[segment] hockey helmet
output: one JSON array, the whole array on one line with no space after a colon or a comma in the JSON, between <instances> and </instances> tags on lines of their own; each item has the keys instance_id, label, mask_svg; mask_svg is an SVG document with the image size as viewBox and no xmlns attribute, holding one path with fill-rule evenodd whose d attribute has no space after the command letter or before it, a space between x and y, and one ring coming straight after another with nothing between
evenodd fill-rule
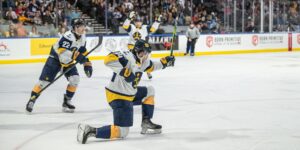
<instances>
[{"instance_id":1,"label":"hockey helmet","mask_svg":"<svg viewBox=\"0 0 300 150\"><path fill-rule=\"evenodd\" d=\"M137 40L134 47L133 52L133 53L139 62L142 63L147 59L148 59L148 57L151 52L151 48L149 44L149 43L144 40L140 40L142 39L138 40Z\"/></svg>"},{"instance_id":2,"label":"hockey helmet","mask_svg":"<svg viewBox=\"0 0 300 150\"><path fill-rule=\"evenodd\" d=\"M134 51L136 54L140 54L138 53L145 51L143 52L151 53L151 49L150 45L147 41L140 39L141 40L137 40L134 47Z\"/></svg>"},{"instance_id":3,"label":"hockey helmet","mask_svg":"<svg viewBox=\"0 0 300 150\"><path fill-rule=\"evenodd\" d=\"M75 29L75 27L85 26L85 21L83 19L79 18L74 18L76 19L72 19L71 24L72 27L74 31Z\"/></svg>"},{"instance_id":4,"label":"hockey helmet","mask_svg":"<svg viewBox=\"0 0 300 150\"><path fill-rule=\"evenodd\" d=\"M143 18L142 17L138 15L135 19L135 22L143 22Z\"/></svg>"}]
</instances>

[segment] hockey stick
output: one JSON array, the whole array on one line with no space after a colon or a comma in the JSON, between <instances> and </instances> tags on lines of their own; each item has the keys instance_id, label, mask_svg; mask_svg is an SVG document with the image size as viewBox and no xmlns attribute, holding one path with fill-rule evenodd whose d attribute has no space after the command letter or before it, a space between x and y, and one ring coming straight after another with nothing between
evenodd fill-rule
<instances>
[{"instance_id":1,"label":"hockey stick","mask_svg":"<svg viewBox=\"0 0 300 150\"><path fill-rule=\"evenodd\" d=\"M171 45L170 56L173 56L174 46L173 47L176 36L177 32L177 25L178 17L176 17L175 20L174 27L172 35ZM171 66L174 66L175 65L174 62L175 64L174 60L171 64Z\"/></svg>"},{"instance_id":2,"label":"hockey stick","mask_svg":"<svg viewBox=\"0 0 300 150\"><path fill-rule=\"evenodd\" d=\"M173 30L171 44L170 56L173 56L174 46L173 47L176 36L177 30L177 24L178 16L177 18L176 16Z\"/></svg>"},{"instance_id":3,"label":"hockey stick","mask_svg":"<svg viewBox=\"0 0 300 150\"><path fill-rule=\"evenodd\" d=\"M39 95L46 89L51 85L62 76L68 72L73 68L80 62L78 60L76 63L71 66L66 70L63 72L58 76L51 82L48 84L43 88L41 90L39 93L36 93ZM101 35L99 35L98 40L98 41L97 45L93 48L87 53L86 57L94 51L101 45L103 40L103 36ZM33 98L35 99L31 99L34 100L38 97Z\"/></svg>"}]
</instances>

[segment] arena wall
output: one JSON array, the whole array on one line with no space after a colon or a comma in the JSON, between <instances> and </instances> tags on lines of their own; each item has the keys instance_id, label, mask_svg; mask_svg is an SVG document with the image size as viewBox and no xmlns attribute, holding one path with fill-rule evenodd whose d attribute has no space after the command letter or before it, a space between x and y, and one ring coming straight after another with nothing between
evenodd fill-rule
<instances>
[{"instance_id":1,"label":"arena wall","mask_svg":"<svg viewBox=\"0 0 300 150\"><path fill-rule=\"evenodd\" d=\"M300 51L300 33L274 33L272 34L225 34L205 35L201 35L196 44L196 48L195 56L205 55L228 54L233 54L267 52L277 52ZM0 64L11 64L28 63L45 62L51 48L52 44L56 42L58 38L4 38L0 39ZM100 60L111 51L120 50L124 49L128 40L128 36L104 36L102 46L94 51L89 58L92 60ZM152 53L152 57L160 57L169 55L169 50L163 49L157 49L157 45L162 45L171 40L171 34L166 35L156 35L150 38L149 42L155 45ZM176 44L174 52L175 56L183 56L186 49L186 44L187 40L185 35L178 35L178 38L175 43ZM87 39L87 50L91 49L98 43L98 37L94 36L89 36Z\"/></svg>"}]
</instances>

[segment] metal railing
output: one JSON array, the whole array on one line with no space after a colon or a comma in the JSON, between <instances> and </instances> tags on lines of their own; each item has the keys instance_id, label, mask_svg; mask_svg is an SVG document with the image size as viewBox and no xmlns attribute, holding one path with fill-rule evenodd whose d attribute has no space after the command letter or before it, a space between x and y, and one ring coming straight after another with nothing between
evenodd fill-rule
<instances>
[{"instance_id":1,"label":"metal railing","mask_svg":"<svg viewBox=\"0 0 300 150\"><path fill-rule=\"evenodd\" d=\"M267 33L274 32L288 32L293 31L300 32L300 0L183 0L176 0L176 16L179 17L178 25L188 26L190 22L189 19L200 26L197 26L205 33L228 33L251 32ZM157 13L163 14L165 21L160 25L173 25L176 20L170 21L168 17L168 13L173 13L170 7L175 5L173 3L169 4L168 1L162 0L138 0L142 6L146 9L132 8L136 11L140 11L144 15L145 23L153 23ZM116 0L104 0L105 5L105 9L97 10L99 8L95 8L96 11L94 16L87 13L87 15L96 20L104 27L107 34L114 24L112 21L115 6L121 5L121 3L115 4ZM65 12L67 8L67 4L71 0L53 0L57 6L59 2L63 4L63 11ZM6 9L2 4L5 0L0 0L0 20L2 20ZM123 19L124 21L130 11L127 10L121 11L122 18L118 20L119 25L121 25ZM73 9L77 6L82 6L81 3L86 3L92 0L77 0L73 5ZM58 27L58 17L54 24ZM98 19L99 15L103 15L101 20ZM124 2L126 0L117 0L120 2ZM90 6L94 8L98 6ZM119 33L117 30L115 34Z\"/></svg>"}]
</instances>

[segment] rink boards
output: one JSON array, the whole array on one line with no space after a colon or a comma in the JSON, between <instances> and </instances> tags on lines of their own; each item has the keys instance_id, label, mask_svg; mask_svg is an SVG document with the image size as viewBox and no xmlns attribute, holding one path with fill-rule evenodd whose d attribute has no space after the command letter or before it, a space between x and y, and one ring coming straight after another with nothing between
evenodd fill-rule
<instances>
[{"instance_id":1,"label":"rink boards","mask_svg":"<svg viewBox=\"0 0 300 150\"><path fill-rule=\"evenodd\" d=\"M271 34L223 34L201 35L196 44L195 52L196 56L205 55L230 54L252 53L267 52L300 51L300 33L275 33ZM0 64L10 64L27 63L44 62L49 54L52 44L56 42L58 38L4 38L0 39ZM90 60L96 60L103 59L105 55L112 51L125 49L128 41L128 36L104 36L102 46L95 50L90 56ZM152 57L162 57L170 54L169 50L164 49L162 45L172 42L172 34L165 34L163 35L156 35L150 36L149 41L153 48ZM177 56L183 56L186 49L187 40L185 35L178 35L175 44L174 54ZM87 39L87 50L91 49L98 43L98 37L94 36L89 36Z\"/></svg>"}]
</instances>

